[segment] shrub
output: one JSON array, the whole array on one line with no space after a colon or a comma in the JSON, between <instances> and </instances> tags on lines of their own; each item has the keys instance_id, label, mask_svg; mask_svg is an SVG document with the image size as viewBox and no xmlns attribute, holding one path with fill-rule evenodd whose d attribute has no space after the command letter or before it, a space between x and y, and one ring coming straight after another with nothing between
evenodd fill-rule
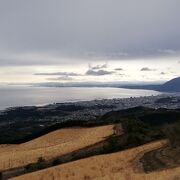
<instances>
[{"instance_id":1,"label":"shrub","mask_svg":"<svg viewBox=\"0 0 180 180\"><path fill-rule=\"evenodd\" d=\"M45 168L46 166L45 162L46 162L44 158L41 157L37 159L39 160L35 163L32 163L27 165L26 168L27 171L30 172L41 169Z\"/></svg>"},{"instance_id":2,"label":"shrub","mask_svg":"<svg viewBox=\"0 0 180 180\"><path fill-rule=\"evenodd\" d=\"M112 136L113 137L109 137L107 140L108 143L105 145L104 145L103 149L105 153L109 153L114 152L117 150L118 150L118 138L120 137L116 137Z\"/></svg>"},{"instance_id":3,"label":"shrub","mask_svg":"<svg viewBox=\"0 0 180 180\"><path fill-rule=\"evenodd\" d=\"M166 137L167 139L168 137L171 146L174 147L180 147L180 121L177 122L172 124L167 124L163 127L163 131Z\"/></svg>"},{"instance_id":4,"label":"shrub","mask_svg":"<svg viewBox=\"0 0 180 180\"><path fill-rule=\"evenodd\" d=\"M45 161L45 159L43 157L39 157L38 159L38 163L46 162Z\"/></svg>"},{"instance_id":5,"label":"shrub","mask_svg":"<svg viewBox=\"0 0 180 180\"><path fill-rule=\"evenodd\" d=\"M54 159L52 163L53 167L54 166L58 165L62 162L58 159Z\"/></svg>"},{"instance_id":6,"label":"shrub","mask_svg":"<svg viewBox=\"0 0 180 180\"><path fill-rule=\"evenodd\" d=\"M124 129L127 136L127 139L126 146L129 147L137 146L151 141L154 140L154 130L140 120L136 119L129 119L125 121L124 121L122 125L123 125L123 129Z\"/></svg>"}]
</instances>

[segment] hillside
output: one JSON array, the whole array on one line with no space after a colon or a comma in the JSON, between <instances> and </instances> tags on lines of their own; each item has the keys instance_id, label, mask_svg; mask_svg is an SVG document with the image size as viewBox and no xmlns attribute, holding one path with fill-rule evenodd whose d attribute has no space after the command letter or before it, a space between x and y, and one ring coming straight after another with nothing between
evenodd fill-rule
<instances>
[{"instance_id":1,"label":"hillside","mask_svg":"<svg viewBox=\"0 0 180 180\"><path fill-rule=\"evenodd\" d=\"M172 79L163 84L160 84L156 85L158 84L142 85L132 85L120 86L121 88L134 89L140 89L153 90L163 92L180 92L180 77L179 77Z\"/></svg>"},{"instance_id":2,"label":"hillside","mask_svg":"<svg viewBox=\"0 0 180 180\"><path fill-rule=\"evenodd\" d=\"M105 126L90 128L67 128L55 131L43 136L23 144L15 145L0 145L0 170L4 170L6 169L13 168L29 164L30 163L37 162L39 158L48 159L65 154L69 153L71 152L85 147L96 143L100 141L104 140L104 138L112 134L113 134L113 126L111 125L107 125L109 126Z\"/></svg>"},{"instance_id":3,"label":"hillside","mask_svg":"<svg viewBox=\"0 0 180 180\"><path fill-rule=\"evenodd\" d=\"M162 108L156 109L144 107L138 106L140 107L129 108L129 109L113 111L109 112L102 116L99 120L99 122L110 123L124 123L129 119L135 119L138 121L145 123L150 126L154 127L156 126L160 126L167 123L173 123L180 119L180 109L168 109Z\"/></svg>"},{"instance_id":4,"label":"hillside","mask_svg":"<svg viewBox=\"0 0 180 180\"><path fill-rule=\"evenodd\" d=\"M109 154L102 157L109 157L111 153L118 155L122 154L123 163L120 161L118 170L116 175L110 175L114 177L123 170L122 173L126 173L126 169L123 168L125 163L132 168L139 167L140 164L132 165L133 159L138 159L139 160L144 172L153 170L162 170L171 168L175 168L179 166L179 159L177 162L177 157L180 158L176 155L180 150L173 147L165 148L163 141L159 141L159 143L152 143L158 140L167 139L168 137L170 143L166 143L167 146L170 144L179 144L179 136L176 136L179 132L180 109L155 109L144 107L135 107L133 108L108 112L103 116L95 121L91 121L83 125L94 126L90 128L86 127L77 127L65 128L58 130L52 132L35 139L22 144L6 145L0 145L0 169L1 171L0 176L3 180L32 172L37 173L42 171L42 169L46 170L55 168L54 166L63 167L71 163L81 162L81 159L88 159L93 156L98 158L100 154ZM84 180L89 177L80 173L77 178L83 179L83 175L85 176ZM128 160L126 152L130 152L133 151L130 155L129 160ZM101 169L96 172L102 171L109 179L109 174L105 174L106 170L101 171ZM110 162L109 166L114 165L112 160L106 162ZM137 174L133 177L142 177ZM128 162L126 162L123 158L127 158ZM95 166L99 166L96 163ZM43 177L39 179L45 179ZM174 154L173 157L170 155Z\"/></svg>"},{"instance_id":5,"label":"hillside","mask_svg":"<svg viewBox=\"0 0 180 180\"><path fill-rule=\"evenodd\" d=\"M161 86L160 87L160 91L171 92L180 92L180 77L176 77L178 78L175 78L167 82Z\"/></svg>"},{"instance_id":6,"label":"hillside","mask_svg":"<svg viewBox=\"0 0 180 180\"><path fill-rule=\"evenodd\" d=\"M51 168L32 173L15 178L12 180L24 180L28 179L35 180L51 180L56 179L77 180L88 180L93 179L110 180L108 179L117 180L115 179L122 180L152 180L156 179L161 180L180 179L180 168L177 168L148 173L148 174L145 173L139 160L146 152L163 146L167 141L160 141L151 143L135 148L115 153L105 155L101 155L80 160L61 165Z\"/></svg>"}]
</instances>

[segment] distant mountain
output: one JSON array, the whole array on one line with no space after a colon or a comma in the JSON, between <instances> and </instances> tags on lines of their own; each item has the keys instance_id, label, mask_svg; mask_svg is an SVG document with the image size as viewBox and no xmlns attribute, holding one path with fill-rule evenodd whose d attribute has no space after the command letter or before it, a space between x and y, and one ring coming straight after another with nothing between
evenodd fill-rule
<instances>
[{"instance_id":1,"label":"distant mountain","mask_svg":"<svg viewBox=\"0 0 180 180\"><path fill-rule=\"evenodd\" d=\"M154 90L164 92L180 92L180 77L176 77L178 78L175 78L171 80L166 82L167 83L157 85L153 84L149 85L133 85L121 86L122 88L135 89L139 89Z\"/></svg>"},{"instance_id":2,"label":"distant mountain","mask_svg":"<svg viewBox=\"0 0 180 180\"><path fill-rule=\"evenodd\" d=\"M137 84L134 83L134 84L126 82L118 81L120 82L106 82L108 83L100 82L81 82L63 83L59 83L49 82L45 83L31 84L34 86L51 87L113 87L118 88L135 89L139 89L152 90L164 92L180 92L180 77L177 77L163 84L149 84L143 85L144 82L140 82Z\"/></svg>"},{"instance_id":3,"label":"distant mountain","mask_svg":"<svg viewBox=\"0 0 180 180\"><path fill-rule=\"evenodd\" d=\"M120 88L131 89L140 89L149 90L153 90L160 91L160 89L161 85L150 84L148 85L133 85L119 86Z\"/></svg>"},{"instance_id":4,"label":"distant mountain","mask_svg":"<svg viewBox=\"0 0 180 180\"><path fill-rule=\"evenodd\" d=\"M167 82L160 86L160 91L171 92L180 92L180 77L176 77L178 78L175 78Z\"/></svg>"}]
</instances>

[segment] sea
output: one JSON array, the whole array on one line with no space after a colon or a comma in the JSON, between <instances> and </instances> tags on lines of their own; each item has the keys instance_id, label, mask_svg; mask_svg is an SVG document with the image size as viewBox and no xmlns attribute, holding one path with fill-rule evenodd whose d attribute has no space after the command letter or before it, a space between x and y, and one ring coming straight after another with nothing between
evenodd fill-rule
<instances>
[{"instance_id":1,"label":"sea","mask_svg":"<svg viewBox=\"0 0 180 180\"><path fill-rule=\"evenodd\" d=\"M97 87L90 87L92 88L86 87L39 87L19 86L0 86L0 110L3 110L10 107L25 106L38 106L50 104L55 103L74 102L78 101L82 101L99 100L104 99L123 98L127 98L134 97L158 95L160 94L160 92L148 90L141 90L125 89L119 88L101 87L103 88Z\"/></svg>"}]
</instances>

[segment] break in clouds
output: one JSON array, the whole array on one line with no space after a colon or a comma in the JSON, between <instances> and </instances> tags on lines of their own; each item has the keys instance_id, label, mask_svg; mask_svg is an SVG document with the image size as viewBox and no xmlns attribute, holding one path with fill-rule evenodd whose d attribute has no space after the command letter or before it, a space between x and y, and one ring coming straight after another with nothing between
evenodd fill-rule
<instances>
[{"instance_id":1,"label":"break in clouds","mask_svg":"<svg viewBox=\"0 0 180 180\"><path fill-rule=\"evenodd\" d=\"M149 66L149 61L159 67L162 60L164 63L160 71L165 73L166 79L170 78L166 69L165 63L172 68L174 68L174 76L178 75L178 67L175 66L179 60L180 54L180 25L179 21L180 13L180 0L153 0L149 1L139 0L118 0L78 0L74 1L60 0L33 0L29 1L19 0L1 0L0 3L0 68L1 76L0 81L16 81L12 78L24 81L27 79L34 82L37 74L40 82L45 75L49 76L53 75L59 76L59 80L63 79L72 80L72 77L97 76L101 77L108 76L114 77L107 80L118 79L117 72L123 70L123 74L128 74L124 77L138 77L134 76L135 72L134 66L141 71L152 72L153 74L155 68ZM50 66L56 67L59 66L63 71L58 71L57 68L51 69ZM68 73L72 70L72 74Z\"/></svg>"}]
</instances>

